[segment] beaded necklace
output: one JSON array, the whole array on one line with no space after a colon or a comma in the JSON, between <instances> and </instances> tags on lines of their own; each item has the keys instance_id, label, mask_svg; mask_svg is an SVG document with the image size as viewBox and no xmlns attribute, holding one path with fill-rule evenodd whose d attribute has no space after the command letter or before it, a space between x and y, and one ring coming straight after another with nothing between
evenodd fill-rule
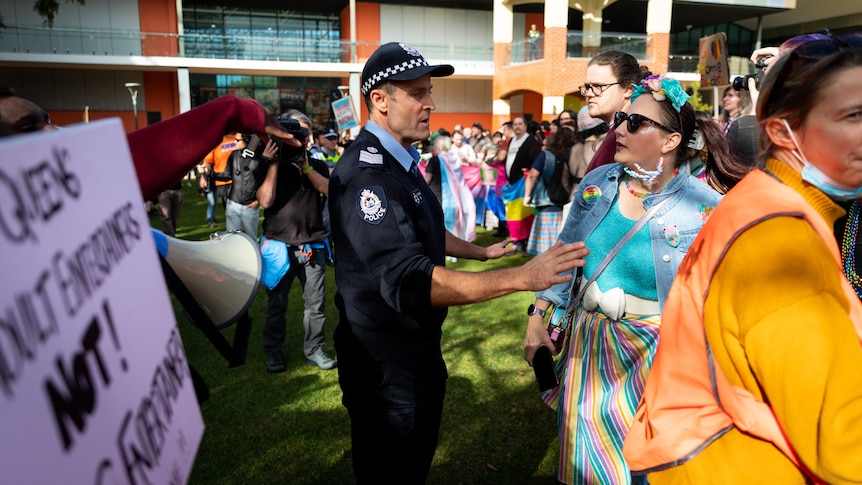
<instances>
[{"instance_id":1,"label":"beaded necklace","mask_svg":"<svg viewBox=\"0 0 862 485\"><path fill-rule=\"evenodd\" d=\"M858 201L854 201L850 206L841 247L841 255L845 275L857 295L862 299L862 279L856 270L856 244L859 225L860 212L862 212L862 204Z\"/></svg>"},{"instance_id":2,"label":"beaded necklace","mask_svg":"<svg viewBox=\"0 0 862 485\"><path fill-rule=\"evenodd\" d=\"M624 182L626 187L631 194L637 198L644 199L649 196L654 195L661 193L661 189L654 192L643 193L635 192L630 185L630 180L631 178L627 173ZM678 168L673 171L673 176L676 176L679 172Z\"/></svg>"}]
</instances>

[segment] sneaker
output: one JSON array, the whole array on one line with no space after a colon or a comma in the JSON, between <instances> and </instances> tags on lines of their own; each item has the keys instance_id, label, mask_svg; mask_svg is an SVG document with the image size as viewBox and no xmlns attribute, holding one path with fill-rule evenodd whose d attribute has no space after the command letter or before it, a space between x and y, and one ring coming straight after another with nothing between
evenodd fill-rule
<instances>
[{"instance_id":1,"label":"sneaker","mask_svg":"<svg viewBox=\"0 0 862 485\"><path fill-rule=\"evenodd\" d=\"M271 373L280 373L285 371L286 367L284 361L284 357L281 351L275 351L268 354L267 359L267 370Z\"/></svg>"},{"instance_id":2,"label":"sneaker","mask_svg":"<svg viewBox=\"0 0 862 485\"><path fill-rule=\"evenodd\" d=\"M334 368L337 366L337 362L325 353L321 348L319 348L310 355L306 356L306 364L317 367L323 370L329 370Z\"/></svg>"},{"instance_id":3,"label":"sneaker","mask_svg":"<svg viewBox=\"0 0 862 485\"><path fill-rule=\"evenodd\" d=\"M216 224L214 221L209 221L208 223L208 227L210 228L214 228Z\"/></svg>"}]
</instances>

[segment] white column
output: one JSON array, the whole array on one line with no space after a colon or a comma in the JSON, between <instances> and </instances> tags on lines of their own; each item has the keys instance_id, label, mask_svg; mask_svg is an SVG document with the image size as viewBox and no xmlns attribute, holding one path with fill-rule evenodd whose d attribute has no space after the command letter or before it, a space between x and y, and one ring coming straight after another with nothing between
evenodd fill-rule
<instances>
[{"instance_id":1,"label":"white column","mask_svg":"<svg viewBox=\"0 0 862 485\"><path fill-rule=\"evenodd\" d=\"M511 43L513 38L513 26L514 16L511 7L502 0L494 0L493 9L493 43Z\"/></svg>"},{"instance_id":2,"label":"white column","mask_svg":"<svg viewBox=\"0 0 862 485\"><path fill-rule=\"evenodd\" d=\"M506 99L499 99L497 100L493 100L492 107L492 113L494 116L494 123L498 123L498 126L493 126L490 130L496 129L499 125L498 121L500 118L504 118L508 120L511 116L510 100Z\"/></svg>"},{"instance_id":3,"label":"white column","mask_svg":"<svg viewBox=\"0 0 862 485\"><path fill-rule=\"evenodd\" d=\"M672 6L672 0L649 0L648 5L646 29L646 34L661 33L670 33L671 26Z\"/></svg>"},{"instance_id":4,"label":"white column","mask_svg":"<svg viewBox=\"0 0 862 485\"><path fill-rule=\"evenodd\" d=\"M543 115L548 115L556 117L564 108L564 96L543 96L543 105L542 109Z\"/></svg>"},{"instance_id":5,"label":"white column","mask_svg":"<svg viewBox=\"0 0 862 485\"><path fill-rule=\"evenodd\" d=\"M348 84L349 88L348 92L351 97L351 100L360 125L351 129L351 135L355 138L358 134L364 122L361 118L361 105L364 101L360 89L360 73L351 72L349 76Z\"/></svg>"},{"instance_id":6,"label":"white column","mask_svg":"<svg viewBox=\"0 0 862 485\"><path fill-rule=\"evenodd\" d=\"M191 109L191 104L190 81L188 68L178 68L177 73L179 108L180 113L183 113Z\"/></svg>"},{"instance_id":7,"label":"white column","mask_svg":"<svg viewBox=\"0 0 862 485\"><path fill-rule=\"evenodd\" d=\"M544 21L544 27L568 27L568 0L545 0Z\"/></svg>"},{"instance_id":8,"label":"white column","mask_svg":"<svg viewBox=\"0 0 862 485\"><path fill-rule=\"evenodd\" d=\"M582 17L583 23L583 45L589 47L599 47L601 44L601 38L603 18L602 15L603 9L614 2L605 2L598 0L585 0L576 4L583 13Z\"/></svg>"}]
</instances>

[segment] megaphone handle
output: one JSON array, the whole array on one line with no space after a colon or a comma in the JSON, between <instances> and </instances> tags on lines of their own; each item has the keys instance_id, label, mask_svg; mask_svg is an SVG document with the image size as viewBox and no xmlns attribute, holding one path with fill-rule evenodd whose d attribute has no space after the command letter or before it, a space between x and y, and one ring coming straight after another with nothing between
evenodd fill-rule
<instances>
[{"instance_id":1,"label":"megaphone handle","mask_svg":"<svg viewBox=\"0 0 862 485\"><path fill-rule=\"evenodd\" d=\"M186 311L193 324L202 331L221 355L233 366L233 362L235 361L234 350L194 298L188 289L171 267L164 257L159 255L160 261L167 285L170 291L176 296L180 303ZM243 355L242 359L244 363L245 356Z\"/></svg>"},{"instance_id":2,"label":"megaphone handle","mask_svg":"<svg viewBox=\"0 0 862 485\"><path fill-rule=\"evenodd\" d=\"M251 319L247 311L240 316L236 323L236 328L234 334L234 341L232 351L232 357L229 361L229 369L244 364L246 360L248 345L251 331L252 323Z\"/></svg>"}]
</instances>

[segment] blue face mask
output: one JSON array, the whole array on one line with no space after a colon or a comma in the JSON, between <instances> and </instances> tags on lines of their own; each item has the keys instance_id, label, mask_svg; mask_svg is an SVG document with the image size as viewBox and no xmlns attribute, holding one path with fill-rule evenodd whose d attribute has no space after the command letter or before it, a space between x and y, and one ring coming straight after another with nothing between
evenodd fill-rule
<instances>
[{"instance_id":1,"label":"blue face mask","mask_svg":"<svg viewBox=\"0 0 862 485\"><path fill-rule=\"evenodd\" d=\"M804 166L801 174L803 180L813 185L829 197L835 200L843 201L859 199L862 195L862 187L854 188L849 188L838 183L832 179L811 163L807 159L802 153L800 146L787 120L781 119L787 129L791 139L795 145L796 149L791 152Z\"/></svg>"}]
</instances>

